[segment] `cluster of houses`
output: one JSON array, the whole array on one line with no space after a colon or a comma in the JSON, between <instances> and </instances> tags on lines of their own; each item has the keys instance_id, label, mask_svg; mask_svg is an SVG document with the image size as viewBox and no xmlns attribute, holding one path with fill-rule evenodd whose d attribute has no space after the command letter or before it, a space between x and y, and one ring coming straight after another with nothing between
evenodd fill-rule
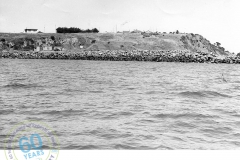
<instances>
[{"instance_id":1,"label":"cluster of houses","mask_svg":"<svg viewBox=\"0 0 240 160\"><path fill-rule=\"evenodd\" d=\"M33 51L37 51L35 52L44 51L63 51L64 49L62 44L58 41L54 41L50 38L42 38L35 40L31 39L27 39L21 40L21 39L15 42L7 41L8 40L0 41L0 49L3 50L16 50Z\"/></svg>"},{"instance_id":2,"label":"cluster of houses","mask_svg":"<svg viewBox=\"0 0 240 160\"><path fill-rule=\"evenodd\" d=\"M0 43L0 47L1 51L2 49L13 48L14 47L14 43L13 42L9 42L4 39L4 41L1 40Z\"/></svg>"},{"instance_id":3,"label":"cluster of houses","mask_svg":"<svg viewBox=\"0 0 240 160\"><path fill-rule=\"evenodd\" d=\"M49 37L42 37L37 39L33 38L24 38L14 39L13 41L9 41L5 40L6 39L0 41L0 49L3 50L14 50L33 51L37 52L44 51L64 51L65 49L70 47L70 48L74 47L75 48L84 49L84 47L78 39L79 38L74 37L66 38L56 38L53 36Z\"/></svg>"},{"instance_id":4,"label":"cluster of houses","mask_svg":"<svg viewBox=\"0 0 240 160\"><path fill-rule=\"evenodd\" d=\"M55 41L50 38L42 38L40 39L34 41L36 42L34 42L27 40L24 41L23 48L28 48L28 46L32 46L33 44L34 48L34 51L38 51L36 52L43 51L60 51L64 50L64 49L60 43L57 43L56 45L56 41ZM24 29L24 32L27 33L43 33L40 31L37 30L39 29L26 29L28 28Z\"/></svg>"},{"instance_id":5,"label":"cluster of houses","mask_svg":"<svg viewBox=\"0 0 240 160\"><path fill-rule=\"evenodd\" d=\"M121 31L123 32L118 31L117 33L122 34L126 34L135 33L143 35L145 37L147 37L154 36L168 34L165 32L157 32L159 31L154 32L149 30L147 31L141 31L136 29L132 31ZM169 34L181 34L178 30L175 32L169 32Z\"/></svg>"},{"instance_id":6,"label":"cluster of houses","mask_svg":"<svg viewBox=\"0 0 240 160\"><path fill-rule=\"evenodd\" d=\"M123 32L118 31L117 33L121 33L125 34L132 33L138 33L142 34L143 33L154 34L158 33L159 34L168 34L165 32L157 32L159 31L154 32L149 30L145 31L143 31L135 29L136 30L130 31L121 31ZM181 34L178 30L174 32L169 32L169 34Z\"/></svg>"},{"instance_id":7,"label":"cluster of houses","mask_svg":"<svg viewBox=\"0 0 240 160\"><path fill-rule=\"evenodd\" d=\"M56 43L56 41L55 41L50 38L42 38L37 40L36 39L35 44L34 51L38 52L41 51L63 51L64 49L60 43Z\"/></svg>"}]
</instances>

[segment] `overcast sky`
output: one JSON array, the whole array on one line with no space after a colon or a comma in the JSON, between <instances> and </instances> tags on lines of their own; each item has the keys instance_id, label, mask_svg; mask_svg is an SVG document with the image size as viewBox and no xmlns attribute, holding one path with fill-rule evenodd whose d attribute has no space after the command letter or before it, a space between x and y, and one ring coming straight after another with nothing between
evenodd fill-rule
<instances>
[{"instance_id":1,"label":"overcast sky","mask_svg":"<svg viewBox=\"0 0 240 160\"><path fill-rule=\"evenodd\" d=\"M44 25L45 27L45 32L55 32L55 27L77 27L83 29L92 28L96 28L100 29L100 32L109 32L127 30L131 30L135 29L167 32L179 30L180 32L193 33L197 33L202 35L213 43L217 41L224 47L231 52L240 52L240 0L0 0L0 32L22 32L26 28L35 28L44 32Z\"/></svg>"}]
</instances>

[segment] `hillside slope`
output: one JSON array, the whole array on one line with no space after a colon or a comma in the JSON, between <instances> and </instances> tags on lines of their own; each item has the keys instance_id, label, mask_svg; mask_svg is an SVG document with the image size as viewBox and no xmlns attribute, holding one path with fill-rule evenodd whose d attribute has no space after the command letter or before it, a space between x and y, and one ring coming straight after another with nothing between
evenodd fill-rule
<instances>
[{"instance_id":1,"label":"hillside slope","mask_svg":"<svg viewBox=\"0 0 240 160\"><path fill-rule=\"evenodd\" d=\"M174 34L152 33L130 33L126 34L120 33L115 34L113 33L101 33L61 34L54 33L28 34L21 33L17 34L11 33L0 33L1 44L0 45L0 50L7 50L11 48L18 50L22 50L28 48L32 49L36 48L36 42L40 40L42 43L46 43L47 39L53 39L51 45L56 46L60 46L66 50L76 51L83 50L188 50L194 52L204 52L211 53L218 55L228 55L229 53L222 47L215 45L211 44L207 39L200 35L196 34ZM26 46L29 45L30 47Z\"/></svg>"}]
</instances>

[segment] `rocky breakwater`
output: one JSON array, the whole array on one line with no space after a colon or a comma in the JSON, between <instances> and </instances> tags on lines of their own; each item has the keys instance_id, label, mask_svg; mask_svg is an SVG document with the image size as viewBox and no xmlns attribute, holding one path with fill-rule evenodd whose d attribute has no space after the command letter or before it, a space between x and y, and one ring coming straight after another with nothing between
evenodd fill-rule
<instances>
[{"instance_id":1,"label":"rocky breakwater","mask_svg":"<svg viewBox=\"0 0 240 160\"><path fill-rule=\"evenodd\" d=\"M66 52L68 51L62 52L44 52L22 51L15 51L11 52L5 51L0 52L0 58L6 58L29 59L62 59L85 60L95 60L118 61L146 61L167 62L182 62L189 63L187 62L204 63L240 63L240 57L236 56L217 56L213 54L201 52L191 52L187 50L168 50L170 51L162 50L134 50L130 51L114 50L105 50L101 51L90 51Z\"/></svg>"}]
</instances>

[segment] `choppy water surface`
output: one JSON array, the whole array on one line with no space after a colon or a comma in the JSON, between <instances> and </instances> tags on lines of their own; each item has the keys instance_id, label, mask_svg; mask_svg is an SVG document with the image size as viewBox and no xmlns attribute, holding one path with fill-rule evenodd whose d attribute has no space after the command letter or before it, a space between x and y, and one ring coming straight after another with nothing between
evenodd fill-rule
<instances>
[{"instance_id":1,"label":"choppy water surface","mask_svg":"<svg viewBox=\"0 0 240 160\"><path fill-rule=\"evenodd\" d=\"M240 149L240 65L221 64L171 63L137 62L86 61L62 60L32 60L0 59L0 147L3 149L5 137L13 125L24 120L34 120L47 123L56 133L60 142L61 149Z\"/></svg>"}]
</instances>

